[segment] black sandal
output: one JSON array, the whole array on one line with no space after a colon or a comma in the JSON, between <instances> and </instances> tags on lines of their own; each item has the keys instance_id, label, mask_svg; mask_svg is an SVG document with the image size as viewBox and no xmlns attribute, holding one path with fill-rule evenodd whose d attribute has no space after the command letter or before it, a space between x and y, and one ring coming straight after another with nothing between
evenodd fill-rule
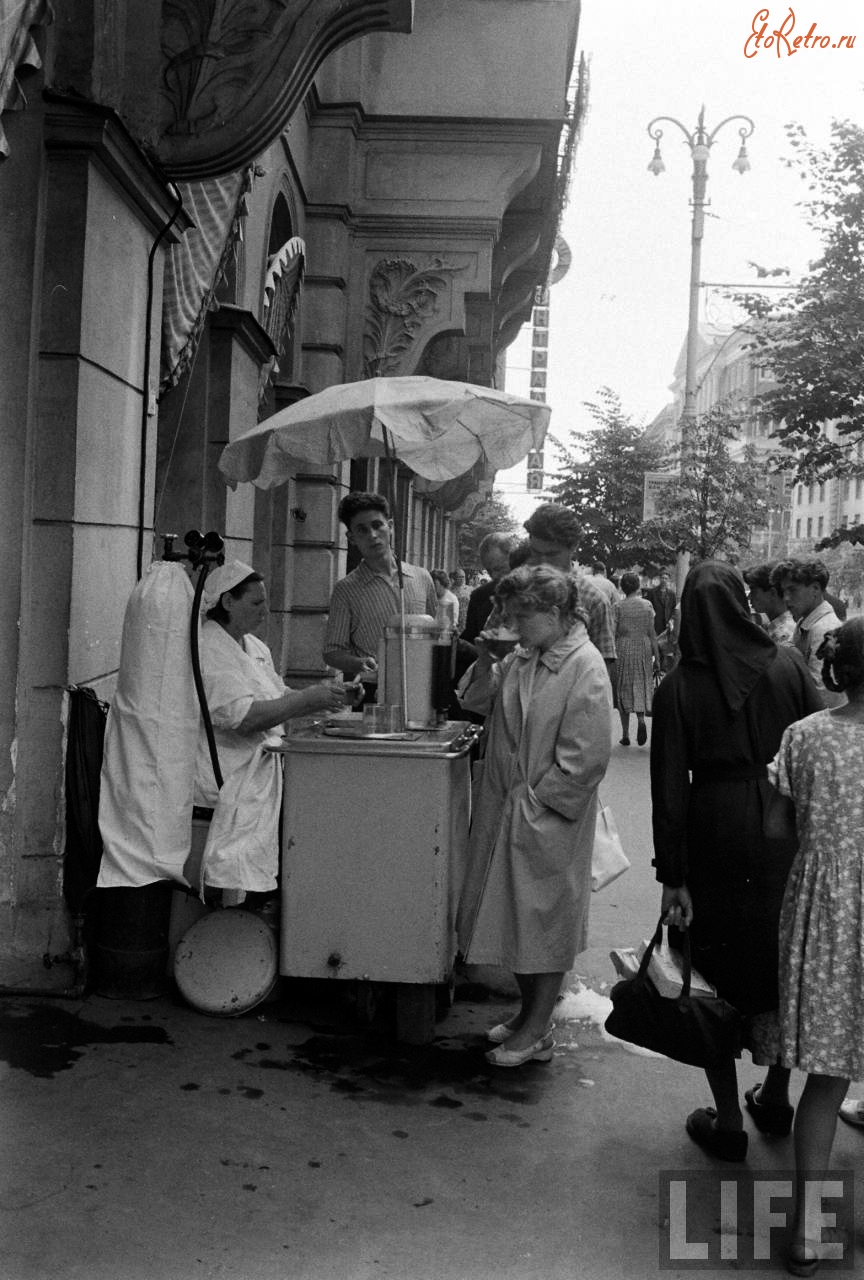
<instances>
[{"instance_id":1,"label":"black sandal","mask_svg":"<svg viewBox=\"0 0 864 1280\"><path fill-rule=\"evenodd\" d=\"M708 1153L720 1159L730 1161L742 1161L746 1158L748 1145L748 1134L743 1130L734 1130L720 1129L716 1127L716 1112L714 1108L699 1108L687 1116L686 1129L689 1136Z\"/></svg>"},{"instance_id":2,"label":"black sandal","mask_svg":"<svg viewBox=\"0 0 864 1280\"><path fill-rule=\"evenodd\" d=\"M791 1132L795 1110L790 1104L772 1104L760 1102L758 1096L761 1090L761 1085L756 1085L745 1091L745 1105L756 1126L762 1133L779 1136L786 1136Z\"/></svg>"}]
</instances>

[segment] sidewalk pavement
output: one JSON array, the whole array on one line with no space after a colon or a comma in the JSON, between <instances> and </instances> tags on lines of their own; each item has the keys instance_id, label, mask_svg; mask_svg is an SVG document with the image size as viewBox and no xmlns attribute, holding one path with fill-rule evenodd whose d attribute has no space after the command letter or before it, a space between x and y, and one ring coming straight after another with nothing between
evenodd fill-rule
<instances>
[{"instance_id":1,"label":"sidewalk pavement","mask_svg":"<svg viewBox=\"0 0 864 1280\"><path fill-rule=\"evenodd\" d=\"M486 1064L483 1032L515 1008L513 980L497 971L472 971L429 1046L410 1047L359 1024L351 984L283 981L278 997L237 1018L205 1017L170 993L156 1000L0 998L0 1086L3 1156L0 1166L0 1280L655 1280L691 1276L678 1262L661 1269L661 1247L680 1255L708 1247L708 1266L695 1260L702 1275L748 1274L757 1236L745 1174L786 1176L793 1165L792 1139L765 1139L745 1120L751 1143L746 1166L715 1162L692 1143L683 1129L687 1113L711 1102L702 1072L611 1042L601 1029L614 976L608 951L651 933L660 901L651 866L647 751L616 747L601 795L612 807L633 869L592 900L589 942L558 1011L554 1060L507 1071ZM864 1133L839 1123L833 1167L850 1176L862 1165ZM739 1231L721 1235L720 1182L738 1180ZM661 1198L661 1178L677 1170L686 1196L685 1222ZM762 1075L745 1057L739 1074L741 1092ZM776 1256L784 1232L770 1235ZM793 1074L796 1097L804 1079ZM767 1274L784 1274L777 1260Z\"/></svg>"},{"instance_id":2,"label":"sidewalk pavement","mask_svg":"<svg viewBox=\"0 0 864 1280\"><path fill-rule=\"evenodd\" d=\"M676 1265L660 1272L660 1247L671 1238L658 1185L661 1171L705 1175L688 1203L689 1242L705 1242L718 1258L719 1182L741 1168L708 1159L686 1136L682 1122L690 1110L709 1101L701 1072L610 1042L601 1029L606 997L574 980L560 1007L554 1060L504 1072L485 1063L482 1031L514 1007L488 972L457 986L457 998L429 1046L407 1047L357 1025L345 985L283 981L279 997L235 1019L201 1015L170 995L152 1001L3 999L0 1004L4 1153L0 1207L0 1274L4 1280L490 1280L618 1280L690 1274ZM765 1139L748 1122L751 1171L763 1175L792 1167L791 1139ZM835 1151L835 1167L851 1172L860 1164L864 1134L840 1124ZM735 1270L745 1270L752 1243L743 1211ZM741 1070L741 1091L760 1075L747 1063Z\"/></svg>"}]
</instances>

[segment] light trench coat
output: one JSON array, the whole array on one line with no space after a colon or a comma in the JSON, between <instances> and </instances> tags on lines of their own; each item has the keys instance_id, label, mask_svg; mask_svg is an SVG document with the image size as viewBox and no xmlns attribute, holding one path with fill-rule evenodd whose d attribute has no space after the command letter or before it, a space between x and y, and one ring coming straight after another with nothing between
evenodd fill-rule
<instances>
[{"instance_id":1,"label":"light trench coat","mask_svg":"<svg viewBox=\"0 0 864 1280\"><path fill-rule=\"evenodd\" d=\"M584 625L578 621L568 635L545 652L516 649L495 701L471 827L466 875L457 916L458 947L467 963L499 965L517 973L567 972L586 945L598 789L611 755L611 688L604 659L588 638Z\"/></svg>"}]
</instances>

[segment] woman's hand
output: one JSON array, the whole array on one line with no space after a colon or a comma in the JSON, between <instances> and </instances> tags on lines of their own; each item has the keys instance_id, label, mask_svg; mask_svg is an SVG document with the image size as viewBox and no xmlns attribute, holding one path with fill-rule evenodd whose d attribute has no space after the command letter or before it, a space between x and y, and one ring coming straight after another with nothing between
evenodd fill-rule
<instances>
[{"instance_id":1,"label":"woman's hand","mask_svg":"<svg viewBox=\"0 0 864 1280\"><path fill-rule=\"evenodd\" d=\"M354 689L351 684L346 684L334 680L311 686L300 693L304 704L303 710L297 710L293 714L306 714L321 711L342 711L353 699Z\"/></svg>"},{"instance_id":2,"label":"woman's hand","mask_svg":"<svg viewBox=\"0 0 864 1280\"><path fill-rule=\"evenodd\" d=\"M686 886L674 887L663 885L661 901L661 914L666 924L685 930L692 923L693 916L692 898Z\"/></svg>"}]
</instances>

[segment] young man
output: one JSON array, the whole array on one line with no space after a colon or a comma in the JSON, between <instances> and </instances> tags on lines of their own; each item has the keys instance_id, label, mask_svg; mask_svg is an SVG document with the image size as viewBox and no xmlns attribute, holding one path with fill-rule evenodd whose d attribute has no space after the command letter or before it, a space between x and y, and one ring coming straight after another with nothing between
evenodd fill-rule
<instances>
[{"instance_id":1,"label":"young man","mask_svg":"<svg viewBox=\"0 0 864 1280\"><path fill-rule=\"evenodd\" d=\"M829 570L821 560L789 560L778 562L771 573L770 582L781 594L796 624L793 642L802 654L828 707L842 705L846 700L845 694L835 694L826 690L822 678L822 663L816 654L827 632L837 629L842 624L825 597L825 591L829 578Z\"/></svg>"},{"instance_id":2,"label":"young man","mask_svg":"<svg viewBox=\"0 0 864 1280\"><path fill-rule=\"evenodd\" d=\"M795 622L780 591L771 581L771 576L775 563L764 563L745 569L743 575L748 588L751 606L755 613L762 615L768 620L766 630L777 645L792 646L794 642Z\"/></svg>"},{"instance_id":3,"label":"young man","mask_svg":"<svg viewBox=\"0 0 864 1280\"><path fill-rule=\"evenodd\" d=\"M575 577L578 585L580 605L588 615L587 626L589 637L604 658L614 687L614 665L616 658L614 614L612 604L607 595L596 586L591 578L573 570L573 562L581 535L581 524L573 511L559 504L546 503L538 506L523 526L528 534L529 552L526 563L530 566L544 564L561 569Z\"/></svg>"},{"instance_id":4,"label":"young man","mask_svg":"<svg viewBox=\"0 0 864 1280\"><path fill-rule=\"evenodd\" d=\"M392 549L393 525L387 500L379 493L351 492L340 501L338 516L347 529L349 541L356 547L361 557L360 565L334 586L323 646L324 662L351 677L376 672L378 647L389 619L400 611L400 590L396 558ZM406 614L436 614L438 602L432 578L425 569L402 562Z\"/></svg>"},{"instance_id":5,"label":"young man","mask_svg":"<svg viewBox=\"0 0 864 1280\"><path fill-rule=\"evenodd\" d=\"M616 658L614 614L611 602L589 577L573 571L573 559L581 533L581 525L573 511L559 504L548 503L538 506L523 526L528 534L525 565L548 565L571 575L577 582L580 608L586 613L589 638L604 658L611 684L615 689L615 666ZM498 679L492 664L492 654L482 648L477 662L469 669L459 687L458 693L463 709L477 715L488 715L497 689ZM499 614L494 610L486 625L498 626Z\"/></svg>"}]
</instances>

